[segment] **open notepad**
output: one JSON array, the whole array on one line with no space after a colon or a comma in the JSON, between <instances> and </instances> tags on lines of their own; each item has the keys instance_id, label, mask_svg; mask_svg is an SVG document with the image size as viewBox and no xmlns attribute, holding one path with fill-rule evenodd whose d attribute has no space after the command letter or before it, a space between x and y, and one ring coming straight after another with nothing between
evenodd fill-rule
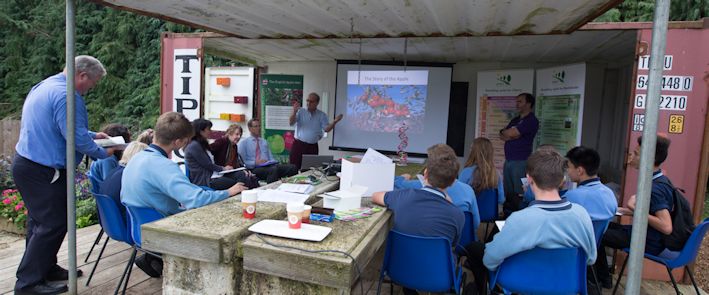
<instances>
[{"instance_id":1,"label":"open notepad","mask_svg":"<svg viewBox=\"0 0 709 295\"><path fill-rule=\"evenodd\" d=\"M125 147L126 143L123 137L121 136L115 136L117 137L112 137L105 139L95 139L94 142L98 145L105 148L110 147Z\"/></svg>"},{"instance_id":2,"label":"open notepad","mask_svg":"<svg viewBox=\"0 0 709 295\"><path fill-rule=\"evenodd\" d=\"M241 171L247 169L244 167L241 167L233 169L225 170L218 172L217 173L221 175L227 174L233 172Z\"/></svg>"}]
</instances>

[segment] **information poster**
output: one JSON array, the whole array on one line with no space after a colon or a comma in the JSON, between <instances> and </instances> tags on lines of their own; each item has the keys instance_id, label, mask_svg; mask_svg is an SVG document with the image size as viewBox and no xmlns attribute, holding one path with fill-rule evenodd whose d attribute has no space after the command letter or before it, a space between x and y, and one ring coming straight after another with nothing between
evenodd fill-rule
<instances>
[{"instance_id":1,"label":"information poster","mask_svg":"<svg viewBox=\"0 0 709 295\"><path fill-rule=\"evenodd\" d=\"M295 139L294 131L294 127L289 125L289 118L293 110L293 103L297 101L302 104L303 100L303 75L289 75L263 74L261 77L261 112L262 116L261 121L261 130L263 138L267 141L270 149L275 159L282 163L288 163L289 159L289 152Z\"/></svg>"},{"instance_id":2,"label":"information poster","mask_svg":"<svg viewBox=\"0 0 709 295\"><path fill-rule=\"evenodd\" d=\"M519 70L507 70L479 72L477 80L477 112L476 137L486 137L492 142L494 153L494 159L495 167L501 172L505 161L504 153L504 142L499 137L499 130L503 129L518 113L516 106L516 97L521 93L527 92L531 94L533 87L534 71L531 69L523 69Z\"/></svg>"},{"instance_id":3,"label":"information poster","mask_svg":"<svg viewBox=\"0 0 709 295\"><path fill-rule=\"evenodd\" d=\"M570 149L580 144L582 123L583 105L585 86L586 67L584 63L537 70L537 98L535 108L535 114L540 121L539 130L535 139L535 148L543 144L553 145L559 152L563 154Z\"/></svg>"}]
</instances>

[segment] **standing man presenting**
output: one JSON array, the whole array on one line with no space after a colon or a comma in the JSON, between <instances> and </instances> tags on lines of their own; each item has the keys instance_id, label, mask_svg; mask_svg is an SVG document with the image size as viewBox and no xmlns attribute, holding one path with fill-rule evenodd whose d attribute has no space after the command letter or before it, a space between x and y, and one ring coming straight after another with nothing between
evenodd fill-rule
<instances>
[{"instance_id":1,"label":"standing man presenting","mask_svg":"<svg viewBox=\"0 0 709 295\"><path fill-rule=\"evenodd\" d=\"M15 294L57 294L68 290L66 284L50 282L55 281L68 280L68 271L57 265L57 255L67 230L67 178L66 169L73 169L77 167L66 167L66 140L67 132L66 119L67 76L65 71L48 78L33 87L27 96L23 107L19 140L16 146L16 154L13 162L12 171L15 183L28 209L26 248L16 274ZM102 159L112 155L114 150L101 148L94 143L93 139L109 137L104 133L94 133L88 130L87 110L82 95L95 86L106 73L104 67L96 58L84 55L75 57L76 122L75 129L76 159L80 160L84 154L94 158ZM79 277L83 273L77 271Z\"/></svg>"},{"instance_id":2,"label":"standing man presenting","mask_svg":"<svg viewBox=\"0 0 709 295\"><path fill-rule=\"evenodd\" d=\"M302 159L302 155L307 154L319 154L318 142L323 136L324 132L328 132L332 130L339 121L343 118L342 114L337 115L332 123L330 123L325 113L317 109L320 99L319 95L311 92L306 100L307 104L307 108L301 108L299 102L294 102L293 107L293 111L289 119L289 124L295 127L295 139L290 152L290 163L296 166L297 170L301 168Z\"/></svg>"},{"instance_id":3,"label":"standing man presenting","mask_svg":"<svg viewBox=\"0 0 709 295\"><path fill-rule=\"evenodd\" d=\"M524 194L522 186L521 179L525 177L526 162L527 158L531 155L534 138L539 128L539 122L533 112L535 101L535 97L529 93L520 93L516 99L516 105L519 115L511 120L507 126L499 132L499 138L505 142L504 148L505 156L505 161L503 171L503 181L506 200L504 206L506 212L519 210L520 197Z\"/></svg>"}]
</instances>

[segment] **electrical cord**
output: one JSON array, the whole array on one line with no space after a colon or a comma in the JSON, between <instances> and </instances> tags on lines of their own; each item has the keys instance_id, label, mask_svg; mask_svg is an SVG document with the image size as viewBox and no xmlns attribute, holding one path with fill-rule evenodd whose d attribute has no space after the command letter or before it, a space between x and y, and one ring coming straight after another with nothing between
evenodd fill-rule
<instances>
[{"instance_id":1,"label":"electrical cord","mask_svg":"<svg viewBox=\"0 0 709 295\"><path fill-rule=\"evenodd\" d=\"M265 239L262 235L257 233L256 236L262 241L266 244L277 248L281 248L295 250L310 253L336 253L344 255L350 258L355 266L359 278L360 290L362 295L364 294L364 290L362 280L362 273L360 268L355 258L348 253L343 251L335 250L309 250L291 246L283 245L276 244Z\"/></svg>"}]
</instances>

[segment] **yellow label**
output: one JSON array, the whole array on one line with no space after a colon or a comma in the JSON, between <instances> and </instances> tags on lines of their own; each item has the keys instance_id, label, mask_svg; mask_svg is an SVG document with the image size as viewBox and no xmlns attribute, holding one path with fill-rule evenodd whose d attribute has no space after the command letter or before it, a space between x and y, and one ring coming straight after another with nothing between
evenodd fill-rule
<instances>
[{"instance_id":1,"label":"yellow label","mask_svg":"<svg viewBox=\"0 0 709 295\"><path fill-rule=\"evenodd\" d=\"M684 115L670 115L669 120L668 132L670 133L679 134L683 133L684 119Z\"/></svg>"}]
</instances>

